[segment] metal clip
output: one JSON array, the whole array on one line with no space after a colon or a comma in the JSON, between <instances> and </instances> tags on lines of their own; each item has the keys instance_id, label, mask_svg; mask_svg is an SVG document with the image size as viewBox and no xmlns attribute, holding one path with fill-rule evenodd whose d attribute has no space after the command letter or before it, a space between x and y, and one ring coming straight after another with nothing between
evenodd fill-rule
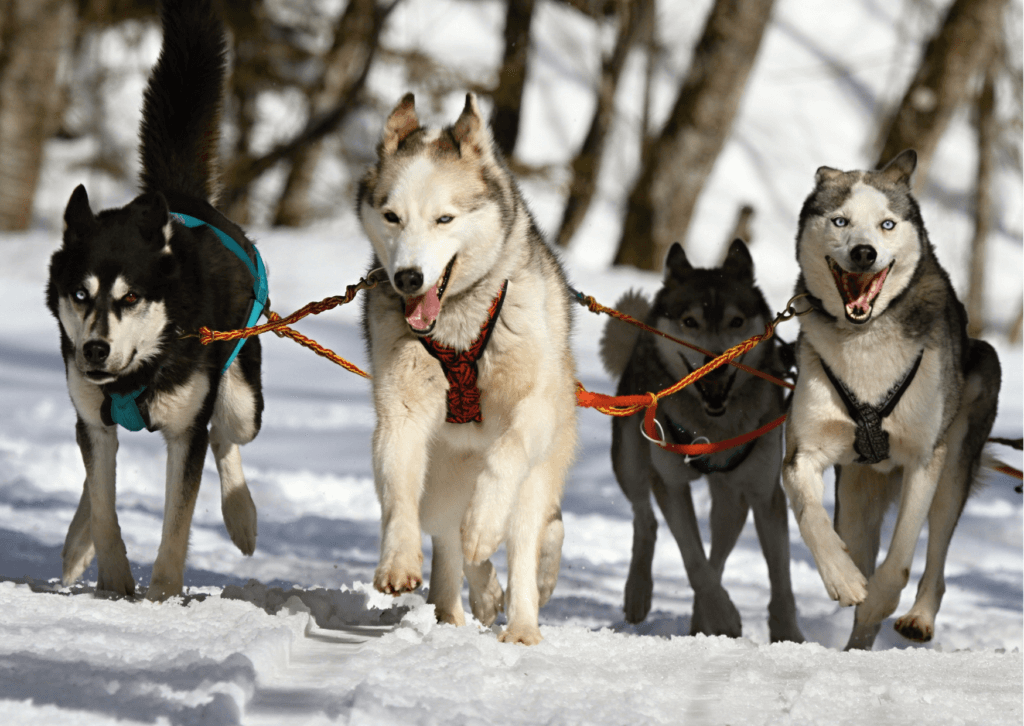
<instances>
[{"instance_id":1,"label":"metal clip","mask_svg":"<svg viewBox=\"0 0 1024 726\"><path fill-rule=\"evenodd\" d=\"M640 423L640 429L643 436L649 441L663 448L666 444L665 434L660 422L655 417L654 422L660 434L661 438L660 440L653 439L646 433L643 419Z\"/></svg>"},{"instance_id":2,"label":"metal clip","mask_svg":"<svg viewBox=\"0 0 1024 726\"><path fill-rule=\"evenodd\" d=\"M710 444L710 440L704 436L700 436L693 439L690 443L690 445L701 443ZM692 460L706 456L705 454L694 456L688 455L684 455L684 462L688 464Z\"/></svg>"}]
</instances>

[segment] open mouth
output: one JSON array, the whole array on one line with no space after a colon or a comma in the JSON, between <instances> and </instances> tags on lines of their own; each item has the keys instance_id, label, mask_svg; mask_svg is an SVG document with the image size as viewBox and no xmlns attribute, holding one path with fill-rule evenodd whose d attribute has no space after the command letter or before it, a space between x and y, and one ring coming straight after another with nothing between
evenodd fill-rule
<instances>
[{"instance_id":1,"label":"open mouth","mask_svg":"<svg viewBox=\"0 0 1024 726\"><path fill-rule=\"evenodd\" d=\"M405 318L412 332L420 336L425 336L431 333L435 325L441 309L441 301L446 290L456 257L454 255L446 267L442 276L425 294L406 298L405 303Z\"/></svg>"},{"instance_id":2,"label":"open mouth","mask_svg":"<svg viewBox=\"0 0 1024 726\"><path fill-rule=\"evenodd\" d=\"M825 256L843 303L846 316L849 321L858 324L862 324L868 321L872 314L874 303L881 291L886 278L893 265L894 261L877 273L858 273L850 272L844 269L830 257Z\"/></svg>"},{"instance_id":3,"label":"open mouth","mask_svg":"<svg viewBox=\"0 0 1024 726\"><path fill-rule=\"evenodd\" d=\"M729 371L726 364L694 382L706 414L711 417L719 417L725 414L728 399L735 376L735 369ZM690 375L696 370L681 351L679 355Z\"/></svg>"}]
</instances>

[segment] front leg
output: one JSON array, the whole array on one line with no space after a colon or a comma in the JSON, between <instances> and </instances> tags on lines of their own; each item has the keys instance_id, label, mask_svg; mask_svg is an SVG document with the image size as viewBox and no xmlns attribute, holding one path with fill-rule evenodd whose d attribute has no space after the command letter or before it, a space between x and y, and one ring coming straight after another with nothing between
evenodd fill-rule
<instances>
[{"instance_id":1,"label":"front leg","mask_svg":"<svg viewBox=\"0 0 1024 726\"><path fill-rule=\"evenodd\" d=\"M518 430L513 428L503 433L486 453L484 467L476 482L472 497L462 520L461 529L464 557L467 563L479 565L493 555L505 537L512 508L518 496L520 488L530 471L530 462L524 439Z\"/></svg>"},{"instance_id":2,"label":"front leg","mask_svg":"<svg viewBox=\"0 0 1024 726\"><path fill-rule=\"evenodd\" d=\"M153 566L151 581L146 593L146 599L153 601L162 601L181 594L183 587L183 579L189 536L196 500L200 486L203 464L208 444L208 433L205 425L197 424L193 430L188 430L180 434L168 434L166 438L167 448L167 458L163 530L158 554Z\"/></svg>"},{"instance_id":3,"label":"front leg","mask_svg":"<svg viewBox=\"0 0 1024 726\"><path fill-rule=\"evenodd\" d=\"M802 537L813 555L823 582L830 597L844 607L861 603L867 596L867 580L851 557L845 544L836 532L822 503L824 486L822 476L825 467L832 464L820 456L814 457L805 449L801 448L787 433L787 454L783 469L783 485L798 524Z\"/></svg>"},{"instance_id":4,"label":"front leg","mask_svg":"<svg viewBox=\"0 0 1024 726\"><path fill-rule=\"evenodd\" d=\"M421 391L414 397L404 397L399 394L412 388L375 381L375 402L378 420L373 439L373 461L376 489L381 508L381 550L379 563L374 576L374 586L379 591L392 594L415 590L422 584L422 551L420 517L420 501L424 487L430 442L430 432L443 425L444 407L443 391L431 391L421 383L415 390Z\"/></svg>"},{"instance_id":5,"label":"front leg","mask_svg":"<svg viewBox=\"0 0 1024 726\"><path fill-rule=\"evenodd\" d=\"M941 444L935 451L930 460L921 465L906 468L897 517L892 540L885 559L869 581L867 598L857 610L856 617L857 626L870 626L881 622L895 611L898 606L901 592L908 582L914 552L925 520L931 507L946 458L946 444Z\"/></svg>"},{"instance_id":6,"label":"front leg","mask_svg":"<svg viewBox=\"0 0 1024 726\"><path fill-rule=\"evenodd\" d=\"M86 470L85 491L67 536L64 552L64 583L71 584L88 564L94 546L98 565L97 590L108 591L124 596L134 596L135 584L130 568L116 513L116 456L118 445L116 428L85 423L80 420L77 427L77 436ZM87 542L87 534L92 541Z\"/></svg>"}]
</instances>

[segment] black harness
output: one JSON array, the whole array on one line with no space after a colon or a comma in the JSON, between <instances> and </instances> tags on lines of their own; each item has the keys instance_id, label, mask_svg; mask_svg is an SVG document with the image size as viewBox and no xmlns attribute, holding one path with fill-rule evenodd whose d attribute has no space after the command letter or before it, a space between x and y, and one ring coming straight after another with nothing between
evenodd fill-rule
<instances>
[{"instance_id":1,"label":"black harness","mask_svg":"<svg viewBox=\"0 0 1024 726\"><path fill-rule=\"evenodd\" d=\"M903 378L891 387L884 397L880 405L876 406L859 401L851 390L821 361L822 368L839 395L849 415L856 425L854 449L860 456L856 463L875 464L889 458L889 434L880 427L883 419L892 413L902 397L913 381L919 368L923 355L923 350Z\"/></svg>"}]
</instances>

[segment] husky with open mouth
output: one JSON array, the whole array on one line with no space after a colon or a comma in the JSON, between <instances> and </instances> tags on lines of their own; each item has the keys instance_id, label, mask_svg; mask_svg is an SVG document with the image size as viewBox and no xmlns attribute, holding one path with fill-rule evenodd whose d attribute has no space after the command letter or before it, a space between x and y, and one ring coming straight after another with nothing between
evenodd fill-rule
<instances>
[{"instance_id":1,"label":"husky with open mouth","mask_svg":"<svg viewBox=\"0 0 1024 726\"><path fill-rule=\"evenodd\" d=\"M70 396L77 414L76 435L87 472L81 500L69 527L62 554L64 584L75 582L95 558L98 563L97 589L130 597L136 590L115 510L115 476L119 429L160 431L168 445L163 530L146 597L158 601L181 594L190 528L208 446L212 448L220 479L224 520L233 543L245 554L253 554L257 532L257 513L244 478L239 448L258 434L263 409L260 340L202 345L194 333L202 326L221 331L253 324L267 302L266 273L255 247L242 231L214 208L220 112L226 67L225 28L209 0L168 0L162 5L163 47L145 93L141 131L142 194L123 207L92 212L85 186L77 187L66 206L62 247L52 255L46 303L58 322Z\"/></svg>"},{"instance_id":2,"label":"husky with open mouth","mask_svg":"<svg viewBox=\"0 0 1024 726\"><path fill-rule=\"evenodd\" d=\"M666 451L644 438L641 429L642 414L612 418L612 461L615 475L633 510L633 552L623 601L626 621L643 622L652 606L652 569L657 523L651 501L652 492L679 547L694 594L691 634L742 636L741 616L721 583L724 566L752 510L772 589L768 607L770 640L802 642L790 577L790 556L786 503L779 479L783 453L781 428L741 446L710 455L689 457ZM753 262L743 241L736 239L721 268L692 268L681 245L674 244L668 255L663 286L651 301L640 293L628 293L614 306L659 330L718 354L763 331L771 316L766 301L755 284ZM725 440L752 431L780 416L784 409L783 388L728 364L660 402L656 417L667 441L677 444ZM617 395L642 395L667 388L710 360L703 354L612 318L606 325L600 348L605 368L618 379ZM784 347L773 337L740 358L744 364L782 377L789 368ZM689 484L705 477L712 501L710 557L705 554Z\"/></svg>"},{"instance_id":3,"label":"husky with open mouth","mask_svg":"<svg viewBox=\"0 0 1024 726\"><path fill-rule=\"evenodd\" d=\"M908 149L879 171L844 171L819 167L815 187L802 208L797 237L797 257L801 272L795 291L807 294L812 310L802 318L797 354L799 375L787 425L783 483L802 535L814 557L828 594L843 606L856 605L855 623L847 648L871 648L884 619L894 612L909 578L913 554L924 523L928 521L927 561L912 609L895 622L895 629L910 640L930 641L944 589L943 569L950 539L978 471L985 442L994 421L1000 383L1000 362L990 344L967 337L965 312L933 250L910 185L918 156ZM882 563L876 568L882 519L888 507L898 499L898 513L892 540ZM834 530L823 505L823 470L834 465L836 478Z\"/></svg>"},{"instance_id":4,"label":"husky with open mouth","mask_svg":"<svg viewBox=\"0 0 1024 726\"><path fill-rule=\"evenodd\" d=\"M389 114L379 147L377 163L368 170L358 193L357 209L376 256L372 266L383 268L389 281L370 290L364 299L364 328L370 356L377 423L372 443L375 481L382 512L381 558L373 582L379 591L395 594L417 588L422 582L421 529L433 538L429 598L441 623L465 624L461 583L468 578L471 612L489 626L504 607L508 620L502 642L539 643L538 608L548 600L557 580L563 534L560 505L566 472L573 458L576 440L575 375L570 346L570 299L563 270L542 237L492 139L472 93L454 125L434 130L420 126L411 93ZM507 592L503 593L489 558L505 542L509 569Z\"/></svg>"}]
</instances>

